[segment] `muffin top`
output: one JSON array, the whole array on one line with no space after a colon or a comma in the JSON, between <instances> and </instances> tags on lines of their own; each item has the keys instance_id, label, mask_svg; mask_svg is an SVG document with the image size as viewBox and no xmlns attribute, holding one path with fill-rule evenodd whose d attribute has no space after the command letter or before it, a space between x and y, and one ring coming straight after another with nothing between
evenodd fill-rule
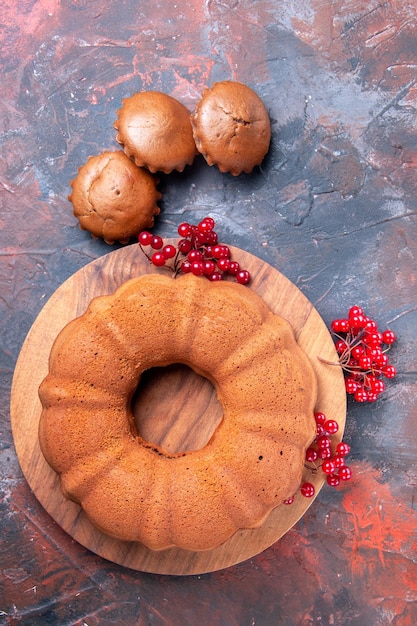
<instances>
[{"instance_id":1,"label":"muffin top","mask_svg":"<svg viewBox=\"0 0 417 626\"><path fill-rule=\"evenodd\" d=\"M216 165L223 172L229 172L233 175L238 175L243 172L248 173L257 165L261 163L269 148L271 133L270 120L266 109L262 101L256 93L246 85L233 81L215 82L211 88L206 89L191 118L194 138L197 148L203 155L209 165Z\"/></svg>"},{"instance_id":2,"label":"muffin top","mask_svg":"<svg viewBox=\"0 0 417 626\"><path fill-rule=\"evenodd\" d=\"M116 242L126 243L142 230L154 226L154 216L161 212L156 202L161 198L161 194L157 189L158 180L147 170L136 166L122 151L106 151L99 155L90 157L84 165L79 168L77 176L70 183L72 191L68 198L73 203L73 214L78 218L81 229L89 231L96 238L102 238L109 244Z\"/></svg>"},{"instance_id":3,"label":"muffin top","mask_svg":"<svg viewBox=\"0 0 417 626\"><path fill-rule=\"evenodd\" d=\"M169 174L172 170L183 171L186 165L191 165L197 153L191 126L190 113L184 105L171 96L157 91L146 91L136 93L130 97L123 99L121 109L117 111L118 118L113 125L118 132L116 139L123 147L124 152L135 161L136 165L147 168L152 172L160 171Z\"/></svg>"}]
</instances>

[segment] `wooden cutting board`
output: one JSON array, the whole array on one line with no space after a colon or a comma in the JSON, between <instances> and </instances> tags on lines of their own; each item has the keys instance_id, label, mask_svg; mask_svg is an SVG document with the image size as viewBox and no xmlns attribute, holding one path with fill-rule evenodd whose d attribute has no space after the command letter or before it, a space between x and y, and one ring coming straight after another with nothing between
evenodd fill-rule
<instances>
[{"instance_id":1,"label":"wooden cutting board","mask_svg":"<svg viewBox=\"0 0 417 626\"><path fill-rule=\"evenodd\" d=\"M154 268L135 244L110 253L92 262L77 272L57 289L38 316L26 338L16 365L11 392L11 418L14 441L21 468L33 492L48 513L70 536L95 553L111 561L139 571L173 575L199 574L221 569L249 559L272 545L296 523L314 501L297 494L294 503L277 507L260 528L238 532L220 547L210 551L196 552L173 548L158 552L149 550L139 543L118 541L103 534L92 526L78 505L65 499L60 490L58 477L45 461L38 444L38 426L41 409L38 393L39 385L47 373L50 349L57 334L72 319L82 314L93 297L111 293L127 279L147 273L168 271ZM196 449L205 445L221 418L221 409L212 385L183 366L151 370L145 379L135 400L135 413L141 415L139 429L144 438L174 450ZM230 246L233 258L251 272L253 278L250 287L260 295L273 311L287 319L293 327L299 343L310 358L319 382L317 408L340 424L338 438L342 437L346 416L346 396L341 368L323 364L318 358L334 361L336 357L333 340L317 311L299 289L278 271L258 258L242 250ZM324 482L321 471L314 474L306 470L305 478L315 485L317 494Z\"/></svg>"}]
</instances>

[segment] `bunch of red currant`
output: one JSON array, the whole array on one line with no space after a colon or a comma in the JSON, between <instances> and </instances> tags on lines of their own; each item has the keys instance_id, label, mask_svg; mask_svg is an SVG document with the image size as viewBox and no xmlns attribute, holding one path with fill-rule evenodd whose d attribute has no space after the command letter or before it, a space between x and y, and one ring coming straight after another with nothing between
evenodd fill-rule
<instances>
[{"instance_id":1,"label":"bunch of red currant","mask_svg":"<svg viewBox=\"0 0 417 626\"><path fill-rule=\"evenodd\" d=\"M233 278L239 283L245 285L249 283L251 278L249 272L241 268L238 262L231 259L231 252L229 247L218 243L218 234L214 231L215 221L210 217L206 217L195 226L186 222L179 224L178 233L181 238L175 246L170 244L164 245L163 239L147 231L142 231L138 238L141 248L149 260L157 267L167 267L175 273L191 273L197 276L203 276L212 281L222 280L228 276ZM143 248L149 247L154 251L148 254Z\"/></svg>"},{"instance_id":2,"label":"bunch of red currant","mask_svg":"<svg viewBox=\"0 0 417 626\"><path fill-rule=\"evenodd\" d=\"M363 310L358 306L354 306L349 309L347 318L333 320L330 327L336 338L335 348L339 356L338 364L342 365L345 375L345 384L346 390L357 402L374 402L385 389L384 377L389 379L396 377L396 368L389 363L387 351L396 340L396 334L391 330L379 331L377 324L374 320L364 314Z\"/></svg>"},{"instance_id":3,"label":"bunch of red currant","mask_svg":"<svg viewBox=\"0 0 417 626\"><path fill-rule=\"evenodd\" d=\"M331 438L338 432L339 426L336 420L328 419L323 412L316 412L314 415L316 423L316 437L314 441L306 451L305 459L306 463L306 467L315 473L320 469L326 475L327 485L336 487L342 482L350 480L352 476L352 472L350 467L346 465L346 458L350 451L350 446L346 443L341 441L334 445ZM306 497L312 497L315 493L315 489L313 484L309 482L304 482L300 488L301 494ZM295 498L293 497L285 501L286 504L291 504Z\"/></svg>"}]
</instances>

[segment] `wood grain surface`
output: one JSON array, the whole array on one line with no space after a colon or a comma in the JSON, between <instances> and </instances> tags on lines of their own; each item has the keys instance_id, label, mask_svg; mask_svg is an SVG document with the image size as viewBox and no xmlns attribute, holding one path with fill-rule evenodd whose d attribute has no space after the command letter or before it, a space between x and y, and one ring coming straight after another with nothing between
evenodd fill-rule
<instances>
[{"instance_id":1,"label":"wood grain surface","mask_svg":"<svg viewBox=\"0 0 417 626\"><path fill-rule=\"evenodd\" d=\"M215 550L195 552L174 548L158 552L149 550L141 544L115 540L101 533L91 525L78 505L65 499L61 492L57 475L48 466L40 450L38 439L38 426L41 408L38 393L39 384L47 373L49 352L56 335L70 320L83 313L93 297L110 293L127 279L146 273L157 271L134 244L99 258L77 272L56 290L35 321L23 345L14 374L11 401L11 417L15 446L24 475L39 501L58 524L83 546L113 562L141 571L169 574L195 574L218 570L248 559L273 544L297 522L314 500L297 494L293 505L276 507L261 528L240 531ZM221 409L212 385L186 367L180 365L152 370L140 386L134 402L134 410L141 435L172 450L200 448L205 445L221 418ZM346 415L346 396L341 369L323 364L317 357L335 361L336 355L332 338L317 311L299 289L279 272L253 255L231 246L232 256L251 272L253 279L250 287L260 295L273 311L290 320L299 343L309 356L319 380L317 408L338 421L340 428L338 439L342 437ZM317 494L323 483L323 474L306 471L306 478L315 484ZM154 419L156 413L164 415L164 420Z\"/></svg>"}]
</instances>

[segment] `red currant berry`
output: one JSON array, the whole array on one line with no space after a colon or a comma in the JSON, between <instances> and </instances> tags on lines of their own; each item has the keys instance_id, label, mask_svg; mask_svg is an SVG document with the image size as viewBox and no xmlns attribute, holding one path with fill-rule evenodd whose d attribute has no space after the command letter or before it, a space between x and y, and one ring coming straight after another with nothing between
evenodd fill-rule
<instances>
[{"instance_id":1,"label":"red currant berry","mask_svg":"<svg viewBox=\"0 0 417 626\"><path fill-rule=\"evenodd\" d=\"M335 469L338 469L344 466L345 464L345 458L341 456L335 456L333 459Z\"/></svg>"},{"instance_id":2,"label":"red currant berry","mask_svg":"<svg viewBox=\"0 0 417 626\"><path fill-rule=\"evenodd\" d=\"M194 246L193 245L194 248L198 248L206 244L207 242L206 243L207 234L201 233L196 234L198 235L193 236L193 239L192 239Z\"/></svg>"},{"instance_id":3,"label":"red currant berry","mask_svg":"<svg viewBox=\"0 0 417 626\"><path fill-rule=\"evenodd\" d=\"M338 471L338 476L341 480L345 481L350 480L352 476L352 472L351 468L347 466L342 466Z\"/></svg>"},{"instance_id":4,"label":"red currant berry","mask_svg":"<svg viewBox=\"0 0 417 626\"><path fill-rule=\"evenodd\" d=\"M248 284L249 283L251 278L250 273L246 270L240 270L236 275L236 280L239 284L244 285Z\"/></svg>"},{"instance_id":5,"label":"red currant berry","mask_svg":"<svg viewBox=\"0 0 417 626\"><path fill-rule=\"evenodd\" d=\"M231 256L231 251L229 247L225 245L223 245L222 248L223 248L222 253L222 258L230 258Z\"/></svg>"},{"instance_id":6,"label":"red currant berry","mask_svg":"<svg viewBox=\"0 0 417 626\"><path fill-rule=\"evenodd\" d=\"M166 259L162 252L154 252L151 258L151 260L152 264L158 267L161 267L165 265Z\"/></svg>"},{"instance_id":7,"label":"red currant berry","mask_svg":"<svg viewBox=\"0 0 417 626\"><path fill-rule=\"evenodd\" d=\"M380 354L381 353L377 351L380 349L376 348L368 348L366 352L367 356L369 356L371 359L371 365L374 363L375 359L376 357L377 359Z\"/></svg>"},{"instance_id":8,"label":"red currant berry","mask_svg":"<svg viewBox=\"0 0 417 626\"><path fill-rule=\"evenodd\" d=\"M318 456L317 450L311 447L306 450L305 458L307 462L314 462L317 460Z\"/></svg>"},{"instance_id":9,"label":"red currant berry","mask_svg":"<svg viewBox=\"0 0 417 626\"><path fill-rule=\"evenodd\" d=\"M382 393L385 389L385 385L384 381L380 379L373 376L368 376L368 381L370 385L371 391L376 394L378 394Z\"/></svg>"},{"instance_id":10,"label":"red currant berry","mask_svg":"<svg viewBox=\"0 0 417 626\"><path fill-rule=\"evenodd\" d=\"M384 353L382 353L377 359L377 364L379 368L386 367L384 366L388 365L389 360L387 355Z\"/></svg>"},{"instance_id":11,"label":"red currant berry","mask_svg":"<svg viewBox=\"0 0 417 626\"><path fill-rule=\"evenodd\" d=\"M338 455L342 457L343 457L347 456L350 452L351 447L347 443L342 441L337 444L336 450Z\"/></svg>"},{"instance_id":12,"label":"red currant berry","mask_svg":"<svg viewBox=\"0 0 417 626\"><path fill-rule=\"evenodd\" d=\"M345 333L349 331L350 329L350 324L348 319L336 319L331 322L331 326L332 330L336 333Z\"/></svg>"},{"instance_id":13,"label":"red currant berry","mask_svg":"<svg viewBox=\"0 0 417 626\"><path fill-rule=\"evenodd\" d=\"M215 270L215 264L213 261L209 260L208 260L203 263L203 273L208 276L212 275Z\"/></svg>"},{"instance_id":14,"label":"red currant berry","mask_svg":"<svg viewBox=\"0 0 417 626\"><path fill-rule=\"evenodd\" d=\"M370 350L373 362L375 362L375 363L379 360L380 360L383 354L382 350L380 346L376 346Z\"/></svg>"},{"instance_id":15,"label":"red currant berry","mask_svg":"<svg viewBox=\"0 0 417 626\"><path fill-rule=\"evenodd\" d=\"M348 314L349 317L354 316L358 316L358 315L362 316L364 315L364 311L363 310L360 306L354 305L349 309Z\"/></svg>"},{"instance_id":16,"label":"red currant berry","mask_svg":"<svg viewBox=\"0 0 417 626\"><path fill-rule=\"evenodd\" d=\"M336 468L335 467L334 461L330 459L323 461L323 462L321 466L322 471L326 474L333 474Z\"/></svg>"},{"instance_id":17,"label":"red currant berry","mask_svg":"<svg viewBox=\"0 0 417 626\"><path fill-rule=\"evenodd\" d=\"M191 272L191 263L188 261L186 260L182 262L180 268L183 273L187 273Z\"/></svg>"},{"instance_id":18,"label":"red currant berry","mask_svg":"<svg viewBox=\"0 0 417 626\"><path fill-rule=\"evenodd\" d=\"M208 245L215 246L218 242L218 237L216 233L213 231L211 231L205 234L205 243Z\"/></svg>"},{"instance_id":19,"label":"red currant berry","mask_svg":"<svg viewBox=\"0 0 417 626\"><path fill-rule=\"evenodd\" d=\"M314 496L315 491L314 486L310 483L306 482L304 483L303 483L300 489L301 492L304 497L309 497L307 498Z\"/></svg>"},{"instance_id":20,"label":"red currant berry","mask_svg":"<svg viewBox=\"0 0 417 626\"><path fill-rule=\"evenodd\" d=\"M210 281L216 282L217 281L221 281L223 278L221 273L215 271L208 277Z\"/></svg>"},{"instance_id":21,"label":"red currant berry","mask_svg":"<svg viewBox=\"0 0 417 626\"><path fill-rule=\"evenodd\" d=\"M358 402L366 402L368 398L368 395L366 391L362 388L358 388L355 392L354 395L354 399Z\"/></svg>"},{"instance_id":22,"label":"red currant berry","mask_svg":"<svg viewBox=\"0 0 417 626\"><path fill-rule=\"evenodd\" d=\"M378 327L376 322L370 318L369 317L365 317L365 323L364 327L365 331L370 332L378 332Z\"/></svg>"},{"instance_id":23,"label":"red currant berry","mask_svg":"<svg viewBox=\"0 0 417 626\"><path fill-rule=\"evenodd\" d=\"M376 401L378 397L378 394L374 392L370 391L368 392L367 393L367 401L371 403Z\"/></svg>"},{"instance_id":24,"label":"red currant berry","mask_svg":"<svg viewBox=\"0 0 417 626\"><path fill-rule=\"evenodd\" d=\"M191 235L191 225L185 221L178 226L178 234L182 237L187 237Z\"/></svg>"},{"instance_id":25,"label":"red currant berry","mask_svg":"<svg viewBox=\"0 0 417 626\"><path fill-rule=\"evenodd\" d=\"M218 245L214 246L212 251L213 257L217 259L224 258L230 258L230 250L227 246L223 245Z\"/></svg>"},{"instance_id":26,"label":"red currant berry","mask_svg":"<svg viewBox=\"0 0 417 626\"><path fill-rule=\"evenodd\" d=\"M186 239L182 239L178 242L177 247L178 245L178 250L183 254L188 254L192 247L192 244L190 240Z\"/></svg>"},{"instance_id":27,"label":"red currant berry","mask_svg":"<svg viewBox=\"0 0 417 626\"><path fill-rule=\"evenodd\" d=\"M366 331L363 337L363 341L367 346L374 347L380 346L382 342L382 334L378 332L372 332Z\"/></svg>"},{"instance_id":28,"label":"red currant berry","mask_svg":"<svg viewBox=\"0 0 417 626\"><path fill-rule=\"evenodd\" d=\"M240 266L238 262L236 261L231 261L229 266L228 273L231 275L237 275L237 274L240 270Z\"/></svg>"},{"instance_id":29,"label":"red currant berry","mask_svg":"<svg viewBox=\"0 0 417 626\"><path fill-rule=\"evenodd\" d=\"M320 435L317 439L317 444L320 450L321 449L326 448L330 448L331 442L330 443L330 438L326 435Z\"/></svg>"},{"instance_id":30,"label":"red currant berry","mask_svg":"<svg viewBox=\"0 0 417 626\"><path fill-rule=\"evenodd\" d=\"M374 360L374 362L377 367L381 368L386 366L384 365L388 365L388 356L383 352L379 352L375 355Z\"/></svg>"},{"instance_id":31,"label":"red currant berry","mask_svg":"<svg viewBox=\"0 0 417 626\"><path fill-rule=\"evenodd\" d=\"M387 365L383 367L382 367L381 371L385 377L390 379L395 377L397 373L396 368L392 365Z\"/></svg>"},{"instance_id":32,"label":"red currant berry","mask_svg":"<svg viewBox=\"0 0 417 626\"><path fill-rule=\"evenodd\" d=\"M382 333L382 342L388 345L395 343L396 339L396 335L394 331L390 330L387 330Z\"/></svg>"},{"instance_id":33,"label":"red currant berry","mask_svg":"<svg viewBox=\"0 0 417 626\"><path fill-rule=\"evenodd\" d=\"M217 263L218 267L221 271L227 272L229 269L231 261L227 258L220 258Z\"/></svg>"},{"instance_id":34,"label":"red currant berry","mask_svg":"<svg viewBox=\"0 0 417 626\"><path fill-rule=\"evenodd\" d=\"M347 393L350 394L354 394L358 388L358 384L356 380L355 380L351 377L346 377L345 382L345 388Z\"/></svg>"},{"instance_id":35,"label":"red currant berry","mask_svg":"<svg viewBox=\"0 0 417 626\"><path fill-rule=\"evenodd\" d=\"M362 315L349 315L349 322L351 330L358 330L362 328L363 328L364 323L364 319Z\"/></svg>"},{"instance_id":36,"label":"red currant berry","mask_svg":"<svg viewBox=\"0 0 417 626\"><path fill-rule=\"evenodd\" d=\"M150 244L152 248L156 250L160 250L163 246L163 239L159 236L153 236L151 241Z\"/></svg>"},{"instance_id":37,"label":"red currant berry","mask_svg":"<svg viewBox=\"0 0 417 626\"><path fill-rule=\"evenodd\" d=\"M340 480L338 476L333 474L329 474L326 479L329 486L336 487L340 484Z\"/></svg>"},{"instance_id":38,"label":"red currant berry","mask_svg":"<svg viewBox=\"0 0 417 626\"><path fill-rule=\"evenodd\" d=\"M339 354L343 354L347 348L348 347L347 343L343 340L338 340L335 345L336 350L338 353Z\"/></svg>"},{"instance_id":39,"label":"red currant berry","mask_svg":"<svg viewBox=\"0 0 417 626\"><path fill-rule=\"evenodd\" d=\"M356 345L358 346L354 346L351 350L351 354L354 359L359 360L360 357L364 354L365 350L365 348L361 345Z\"/></svg>"},{"instance_id":40,"label":"red currant berry","mask_svg":"<svg viewBox=\"0 0 417 626\"><path fill-rule=\"evenodd\" d=\"M146 246L150 245L153 238L153 234L147 231L143 231L138 235L138 240L141 245Z\"/></svg>"},{"instance_id":41,"label":"red currant berry","mask_svg":"<svg viewBox=\"0 0 417 626\"><path fill-rule=\"evenodd\" d=\"M222 255L222 247L221 245L217 245L213 247L211 252L213 257L217 259L220 259Z\"/></svg>"},{"instance_id":42,"label":"red currant berry","mask_svg":"<svg viewBox=\"0 0 417 626\"><path fill-rule=\"evenodd\" d=\"M366 354L365 354L360 357L358 362L359 366L362 370L368 370L371 368L372 364L372 358Z\"/></svg>"},{"instance_id":43,"label":"red currant berry","mask_svg":"<svg viewBox=\"0 0 417 626\"><path fill-rule=\"evenodd\" d=\"M318 424L324 425L327 419L324 413L320 412L316 412L314 413L314 417L317 425Z\"/></svg>"},{"instance_id":44,"label":"red currant berry","mask_svg":"<svg viewBox=\"0 0 417 626\"><path fill-rule=\"evenodd\" d=\"M330 434L334 434L338 431L339 427L337 421L333 420L327 420L324 425L324 429Z\"/></svg>"},{"instance_id":45,"label":"red currant berry","mask_svg":"<svg viewBox=\"0 0 417 626\"><path fill-rule=\"evenodd\" d=\"M201 261L192 261L191 264L191 273L195 275L196 276L200 276L203 274L204 270L203 262Z\"/></svg>"},{"instance_id":46,"label":"red currant berry","mask_svg":"<svg viewBox=\"0 0 417 626\"><path fill-rule=\"evenodd\" d=\"M213 219L209 217L206 217L198 223L198 230L202 233L206 233L212 231L214 227L215 223L214 219Z\"/></svg>"},{"instance_id":47,"label":"red currant berry","mask_svg":"<svg viewBox=\"0 0 417 626\"><path fill-rule=\"evenodd\" d=\"M198 250L192 249L188 254L188 259L191 263L196 262L202 262L203 260L203 254Z\"/></svg>"},{"instance_id":48,"label":"red currant berry","mask_svg":"<svg viewBox=\"0 0 417 626\"><path fill-rule=\"evenodd\" d=\"M176 249L173 245L167 244L169 245L164 246L162 250L162 253L166 259L174 258L176 254Z\"/></svg>"},{"instance_id":49,"label":"red currant berry","mask_svg":"<svg viewBox=\"0 0 417 626\"><path fill-rule=\"evenodd\" d=\"M356 359L352 358L350 358L347 364L346 363L348 370L346 371L350 371L351 368L355 368L359 367L357 362Z\"/></svg>"},{"instance_id":50,"label":"red currant berry","mask_svg":"<svg viewBox=\"0 0 417 626\"><path fill-rule=\"evenodd\" d=\"M290 496L292 497L287 498L284 502L285 505L291 505L294 501L294 496Z\"/></svg>"},{"instance_id":51,"label":"red currant berry","mask_svg":"<svg viewBox=\"0 0 417 626\"><path fill-rule=\"evenodd\" d=\"M331 450L329 446L328 448L322 448L318 449L318 457L322 460L327 460L331 458L332 456Z\"/></svg>"}]
</instances>

